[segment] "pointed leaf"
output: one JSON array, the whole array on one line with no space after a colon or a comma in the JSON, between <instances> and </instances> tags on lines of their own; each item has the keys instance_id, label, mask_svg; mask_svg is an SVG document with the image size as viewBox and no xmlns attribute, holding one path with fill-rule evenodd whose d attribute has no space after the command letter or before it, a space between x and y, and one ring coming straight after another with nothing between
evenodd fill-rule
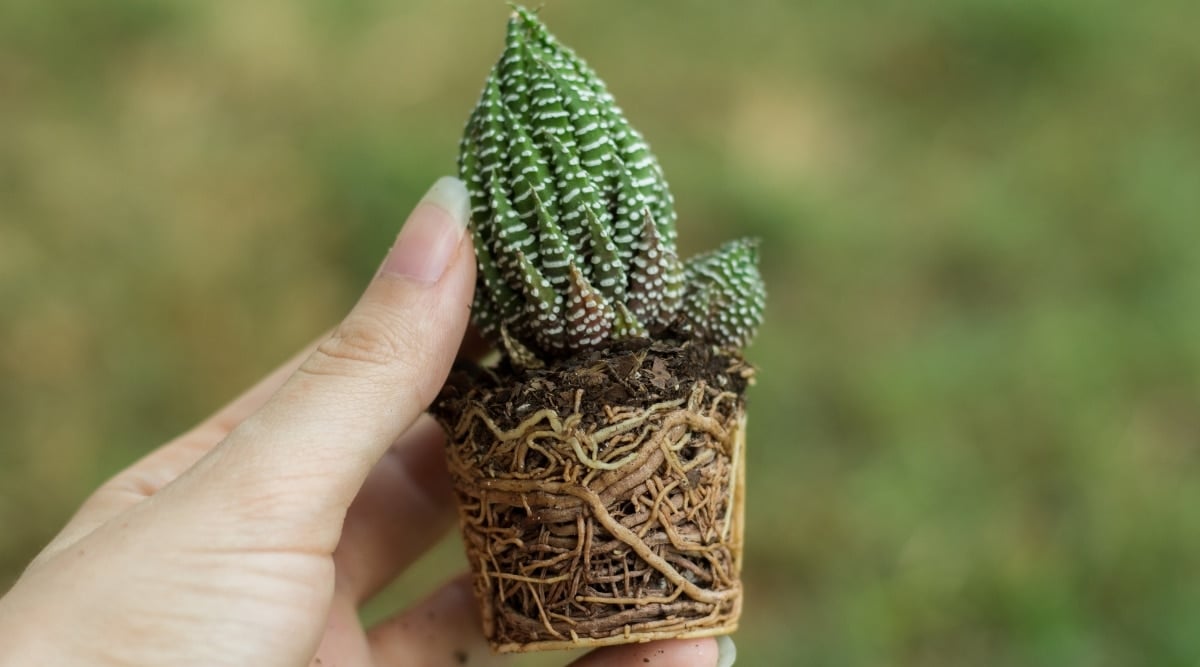
<instances>
[{"instance_id":1,"label":"pointed leaf","mask_svg":"<svg viewBox=\"0 0 1200 667\"><path fill-rule=\"evenodd\" d=\"M568 295L564 306L566 323L565 335L568 346L578 350L589 349L598 346L608 338L614 325L614 312L602 295L593 288L581 271L573 264L570 268L569 288Z\"/></svg>"}]
</instances>

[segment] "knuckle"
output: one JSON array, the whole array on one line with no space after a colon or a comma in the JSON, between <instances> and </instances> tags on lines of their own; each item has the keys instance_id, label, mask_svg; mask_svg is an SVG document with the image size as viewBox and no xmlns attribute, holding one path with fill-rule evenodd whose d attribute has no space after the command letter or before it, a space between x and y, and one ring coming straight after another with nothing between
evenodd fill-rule
<instances>
[{"instance_id":1,"label":"knuckle","mask_svg":"<svg viewBox=\"0 0 1200 667\"><path fill-rule=\"evenodd\" d=\"M409 348L405 329L399 323L370 313L357 313L350 316L338 326L329 338L320 343L305 366L306 371L321 374L357 374L365 370L390 367L407 356Z\"/></svg>"}]
</instances>

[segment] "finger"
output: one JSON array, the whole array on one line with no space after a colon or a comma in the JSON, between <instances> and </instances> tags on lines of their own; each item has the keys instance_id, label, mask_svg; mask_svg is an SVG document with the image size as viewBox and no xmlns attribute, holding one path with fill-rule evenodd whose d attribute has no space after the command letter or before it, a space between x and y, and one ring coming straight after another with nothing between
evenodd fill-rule
<instances>
[{"instance_id":1,"label":"finger","mask_svg":"<svg viewBox=\"0 0 1200 667\"><path fill-rule=\"evenodd\" d=\"M192 429L152 451L104 483L86 500L55 541L71 543L100 524L161 489L193 465L246 418L262 407L268 398L275 393L331 332L326 332L322 337L312 341L254 385ZM485 355L490 345L474 327L469 327L457 355L458 359L475 361Z\"/></svg>"},{"instance_id":2,"label":"finger","mask_svg":"<svg viewBox=\"0 0 1200 667\"><path fill-rule=\"evenodd\" d=\"M426 414L394 445L387 451L372 471L347 512L340 540L334 553L338 595L348 598L355 607L371 597L434 544L450 525L454 514L452 486L446 467L443 449L445 437L439 425Z\"/></svg>"},{"instance_id":3,"label":"finger","mask_svg":"<svg viewBox=\"0 0 1200 667\"><path fill-rule=\"evenodd\" d=\"M318 341L313 341L249 389L194 428L151 452L101 485L86 501L39 557L44 558L74 543L108 520L157 492L193 465L246 417L262 406L268 399L315 349Z\"/></svg>"},{"instance_id":4,"label":"finger","mask_svg":"<svg viewBox=\"0 0 1200 667\"><path fill-rule=\"evenodd\" d=\"M635 665L652 665L656 667L718 667L718 650L717 641L712 638L698 638L694 639L675 639L655 641L642 644L630 644L600 648L571 663L570 667L631 667Z\"/></svg>"},{"instance_id":5,"label":"finger","mask_svg":"<svg viewBox=\"0 0 1200 667\"><path fill-rule=\"evenodd\" d=\"M326 331L323 335L312 341L265 377L215 413L195 428L193 432L202 432L213 447L245 419L263 406L266 402L313 352L321 341L328 337L330 332Z\"/></svg>"},{"instance_id":6,"label":"finger","mask_svg":"<svg viewBox=\"0 0 1200 667\"><path fill-rule=\"evenodd\" d=\"M368 640L376 667L419 665L431 667L457 667L464 664L481 667L513 664L511 658L491 653L482 633L480 620L469 577L464 574L440 588L417 605L380 623L368 632Z\"/></svg>"},{"instance_id":7,"label":"finger","mask_svg":"<svg viewBox=\"0 0 1200 667\"><path fill-rule=\"evenodd\" d=\"M310 667L365 667L373 664L370 648L363 632L358 610L349 600L335 598L332 602L326 621L326 627L317 650L310 663Z\"/></svg>"},{"instance_id":8,"label":"finger","mask_svg":"<svg viewBox=\"0 0 1200 667\"><path fill-rule=\"evenodd\" d=\"M414 421L441 388L465 330L474 287L474 265L469 238L464 234L468 207L466 188L458 179L444 178L435 184L404 225L385 262L349 315L260 409L240 423L221 444L178 481L172 497L217 503L206 515L232 523L259 548L310 548L331 553L338 540L342 516L376 460ZM262 544L265 535L285 536L296 541L286 544Z\"/></svg>"},{"instance_id":9,"label":"finger","mask_svg":"<svg viewBox=\"0 0 1200 667\"><path fill-rule=\"evenodd\" d=\"M118 474L98 490L129 492L135 501L155 493L190 467L245 419L263 406L267 401L315 350L320 342L329 337L331 330L318 337L254 385L192 429L153 451ZM469 327L458 351L457 359L478 360L489 350L489 344L474 327Z\"/></svg>"},{"instance_id":10,"label":"finger","mask_svg":"<svg viewBox=\"0 0 1200 667\"><path fill-rule=\"evenodd\" d=\"M429 665L435 667L466 664L475 665L508 665L510 657L492 654L483 635L469 576L463 575L446 584L421 603L379 624L367 633L375 665L382 667L397 665ZM571 667L630 667L647 664L662 667L716 667L718 663L718 643L712 638L677 639L607 647L594 650L571 663Z\"/></svg>"},{"instance_id":11,"label":"finger","mask_svg":"<svg viewBox=\"0 0 1200 667\"><path fill-rule=\"evenodd\" d=\"M144 497L152 495L193 465L200 457L217 444L247 417L262 406L271 395L275 393L317 346L319 340L310 343L246 391L191 430L153 451L113 478L108 484Z\"/></svg>"}]
</instances>

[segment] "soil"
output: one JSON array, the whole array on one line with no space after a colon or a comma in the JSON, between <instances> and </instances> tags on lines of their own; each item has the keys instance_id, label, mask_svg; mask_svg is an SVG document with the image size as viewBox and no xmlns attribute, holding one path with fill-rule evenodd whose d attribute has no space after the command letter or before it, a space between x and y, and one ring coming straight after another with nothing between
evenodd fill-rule
<instances>
[{"instance_id":1,"label":"soil","mask_svg":"<svg viewBox=\"0 0 1200 667\"><path fill-rule=\"evenodd\" d=\"M488 369L467 361L456 364L433 408L434 415L445 422L454 415L462 399L487 393L491 417L501 427L512 428L534 409L549 408L563 415L578 411L587 420L587 415L602 415L605 406L636 404L648 405L685 397L697 380L705 381L710 386L742 396L753 378L754 371L737 352L692 343L680 344L673 341L635 341L621 341L611 347L556 361L546 368L517 370L507 363ZM584 390L582 402L575 406L576 390Z\"/></svg>"}]
</instances>

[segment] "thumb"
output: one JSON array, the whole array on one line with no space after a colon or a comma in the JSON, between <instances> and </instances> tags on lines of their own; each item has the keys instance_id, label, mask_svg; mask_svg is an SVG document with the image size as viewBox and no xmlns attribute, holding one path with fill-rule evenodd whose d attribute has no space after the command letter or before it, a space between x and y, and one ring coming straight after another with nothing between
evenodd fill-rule
<instances>
[{"instance_id":1,"label":"thumb","mask_svg":"<svg viewBox=\"0 0 1200 667\"><path fill-rule=\"evenodd\" d=\"M465 331L475 277L474 261L469 235L464 234L468 218L469 198L463 182L446 176L435 183L407 219L382 266L349 315L265 404L260 410L246 419L201 461L177 481L174 497L194 498L196 494L218 501L223 512L299 522L311 528L330 528L330 550L336 542L340 520L371 468L435 397L447 375Z\"/></svg>"}]
</instances>

